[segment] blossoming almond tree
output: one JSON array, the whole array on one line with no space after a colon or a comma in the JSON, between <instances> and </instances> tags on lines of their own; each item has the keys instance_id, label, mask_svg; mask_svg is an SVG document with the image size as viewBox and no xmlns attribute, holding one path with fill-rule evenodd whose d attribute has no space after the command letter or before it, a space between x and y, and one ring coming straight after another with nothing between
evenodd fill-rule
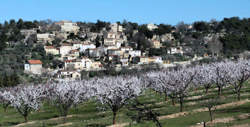
<instances>
[{"instance_id":1,"label":"blossoming almond tree","mask_svg":"<svg viewBox=\"0 0 250 127\"><path fill-rule=\"evenodd\" d=\"M172 104L175 105L176 91L176 89L168 89L170 88L169 84L170 82L170 78L168 74L170 72L164 71L160 71L156 72L150 72L146 74L146 79L147 77L148 82L150 82L149 88L150 88L156 91L157 92L163 93L165 96L165 101L167 101L167 97L169 96L172 100Z\"/></svg>"},{"instance_id":2,"label":"blossoming almond tree","mask_svg":"<svg viewBox=\"0 0 250 127\"><path fill-rule=\"evenodd\" d=\"M5 112L7 112L8 105L9 107L11 104L10 98L12 98L13 97L11 93L11 88L5 88L4 90L0 91L0 104L2 104Z\"/></svg>"},{"instance_id":3,"label":"blossoming almond tree","mask_svg":"<svg viewBox=\"0 0 250 127\"><path fill-rule=\"evenodd\" d=\"M89 92L89 88L90 88L88 85L89 82L85 81L60 81L62 82L52 84L47 87L47 97L59 110L62 116L66 118L67 115L70 108L74 105L76 105L85 101L92 96L91 95Z\"/></svg>"},{"instance_id":4,"label":"blossoming almond tree","mask_svg":"<svg viewBox=\"0 0 250 127\"><path fill-rule=\"evenodd\" d=\"M196 70L193 68L183 68L183 69L175 71L172 71L169 75L170 80L168 89L176 94L177 98L179 98L180 106L180 112L184 111L183 110L183 105L184 99L187 95L188 94L188 90L191 86L191 82L192 83L194 78L196 74Z\"/></svg>"},{"instance_id":5,"label":"blossoming almond tree","mask_svg":"<svg viewBox=\"0 0 250 127\"><path fill-rule=\"evenodd\" d=\"M113 124L116 124L116 117L117 113L129 100L134 98L140 95L142 89L141 88L141 81L139 78L130 76L118 76L116 77L105 77L101 79L97 79L94 86L97 92L96 96L97 100L103 104L107 104L108 107L112 110L113 114Z\"/></svg>"},{"instance_id":6,"label":"blossoming almond tree","mask_svg":"<svg viewBox=\"0 0 250 127\"><path fill-rule=\"evenodd\" d=\"M221 96L222 94L222 92L223 88L229 84L230 84L231 80L231 78L232 70L231 72L232 67L230 62L228 61L224 62L221 62L215 63L211 65L213 70L215 75L213 79L214 85L215 83L218 89L218 96Z\"/></svg>"},{"instance_id":7,"label":"blossoming almond tree","mask_svg":"<svg viewBox=\"0 0 250 127\"><path fill-rule=\"evenodd\" d=\"M197 72L195 77L194 78L193 82L196 88L200 88L198 87L203 86L205 89L205 93L207 94L209 89L211 88L214 82L213 81L214 78L216 78L215 72L213 70L212 66L208 65L202 65L198 66L194 67L194 68Z\"/></svg>"},{"instance_id":8,"label":"blossoming almond tree","mask_svg":"<svg viewBox=\"0 0 250 127\"><path fill-rule=\"evenodd\" d=\"M241 89L242 88L244 83L250 78L250 61L248 60L241 60L235 63L231 63L231 66L233 66L229 68L231 72L231 76L230 80L231 78L231 83L230 83L234 88L234 92L236 93L238 101L239 99L240 101L240 97Z\"/></svg>"},{"instance_id":9,"label":"blossoming almond tree","mask_svg":"<svg viewBox=\"0 0 250 127\"><path fill-rule=\"evenodd\" d=\"M27 118L29 114L32 110L38 110L40 106L41 102L42 93L43 93L42 89L37 86L29 85L31 86L19 86L15 88L14 88L13 92L8 92L7 91L6 96L9 96L9 101L11 102L11 106L13 106L24 118L26 123L28 121Z\"/></svg>"}]
</instances>

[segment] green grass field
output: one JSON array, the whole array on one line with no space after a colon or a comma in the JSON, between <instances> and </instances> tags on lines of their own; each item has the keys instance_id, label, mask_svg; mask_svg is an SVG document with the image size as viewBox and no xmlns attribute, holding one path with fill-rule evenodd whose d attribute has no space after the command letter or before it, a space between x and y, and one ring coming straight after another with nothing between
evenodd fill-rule
<instances>
[{"instance_id":1,"label":"green grass field","mask_svg":"<svg viewBox=\"0 0 250 127\"><path fill-rule=\"evenodd\" d=\"M109 110L101 110L96 107L101 105L93 101L89 101L76 107L72 107L66 120L61 117L59 112L56 107L55 107L45 102L40 111L35 111L31 113L28 117L28 123L24 123L23 117L14 109L9 107L5 113L1 105L0 112L0 126L38 127L50 127L54 126L61 127L86 127L103 127L108 126L112 124L112 112ZM172 105L170 100L166 102L164 96L154 92L150 90L146 91L143 95L139 97L140 102L152 107L154 111L160 113L160 121L163 127L199 127L198 123L204 121L208 122L210 119L208 111L195 111L195 110L203 108L200 103L205 99L200 97L204 92L200 89L195 91L191 91L189 96L185 98L184 108L185 114L177 116L170 118L166 115L171 115L179 113L179 106L178 101L175 106ZM214 114L214 123L208 123L208 126L217 127L236 127L242 125L249 126L245 124L250 123L250 101L246 100L250 98L250 84L248 83L242 89L242 93L241 102L237 101L236 95L232 92L232 88L228 87L223 90L223 94L222 101L218 105L216 110ZM125 107L117 114L117 125L120 125L125 122L127 127L155 127L155 124L151 121L144 122L140 123L136 123L131 120L127 114L134 114ZM217 98L217 92L215 88L210 89L209 93L206 98ZM232 105L220 106L219 105L231 104Z\"/></svg>"}]
</instances>

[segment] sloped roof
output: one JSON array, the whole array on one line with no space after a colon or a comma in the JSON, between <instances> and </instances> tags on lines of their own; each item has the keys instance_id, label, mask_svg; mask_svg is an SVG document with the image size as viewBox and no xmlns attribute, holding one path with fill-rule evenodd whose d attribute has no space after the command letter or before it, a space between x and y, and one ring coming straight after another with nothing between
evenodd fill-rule
<instances>
[{"instance_id":1,"label":"sloped roof","mask_svg":"<svg viewBox=\"0 0 250 127\"><path fill-rule=\"evenodd\" d=\"M28 60L28 63L31 64L41 64L43 63L39 60Z\"/></svg>"}]
</instances>

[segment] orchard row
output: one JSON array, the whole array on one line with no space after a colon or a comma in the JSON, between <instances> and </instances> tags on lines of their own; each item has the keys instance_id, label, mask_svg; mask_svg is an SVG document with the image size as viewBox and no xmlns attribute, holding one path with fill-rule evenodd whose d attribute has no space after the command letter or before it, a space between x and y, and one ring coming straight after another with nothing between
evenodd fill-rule
<instances>
[{"instance_id":1,"label":"orchard row","mask_svg":"<svg viewBox=\"0 0 250 127\"><path fill-rule=\"evenodd\" d=\"M180 106L180 112L183 111L184 100L191 90L200 88L204 88L206 92L212 87L217 87L218 95L222 95L222 91L227 85L231 85L234 92L240 101L241 88L248 80L250 76L250 60L240 60L238 61L226 61L209 64L199 65L192 67L184 67L179 69L171 70L153 71L137 76L127 75L123 76L96 78L90 80L72 81L66 81L54 82L46 84L32 85L21 85L11 88L5 88L0 91L0 102L6 110L8 106L13 107L23 116L26 122L29 114L32 110L39 110L45 100L51 104L57 106L60 111L61 115L66 117L70 108L85 102L91 99L104 105L108 106L113 113L113 124L116 124L116 116L118 111L131 100L135 99L139 96L143 94L145 90L152 89L157 92L164 94L166 98L170 97L173 103L178 99Z\"/></svg>"}]
</instances>

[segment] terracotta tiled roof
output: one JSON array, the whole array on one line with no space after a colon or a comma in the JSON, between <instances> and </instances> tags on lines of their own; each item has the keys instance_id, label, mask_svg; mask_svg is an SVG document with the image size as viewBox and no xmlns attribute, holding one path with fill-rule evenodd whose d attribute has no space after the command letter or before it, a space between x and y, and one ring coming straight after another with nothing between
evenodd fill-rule
<instances>
[{"instance_id":1,"label":"terracotta tiled roof","mask_svg":"<svg viewBox=\"0 0 250 127\"><path fill-rule=\"evenodd\" d=\"M31 64L41 64L43 63L39 60L28 60L28 63Z\"/></svg>"},{"instance_id":2,"label":"terracotta tiled roof","mask_svg":"<svg viewBox=\"0 0 250 127\"><path fill-rule=\"evenodd\" d=\"M74 60L66 60L63 62L70 63L76 61Z\"/></svg>"}]
</instances>

